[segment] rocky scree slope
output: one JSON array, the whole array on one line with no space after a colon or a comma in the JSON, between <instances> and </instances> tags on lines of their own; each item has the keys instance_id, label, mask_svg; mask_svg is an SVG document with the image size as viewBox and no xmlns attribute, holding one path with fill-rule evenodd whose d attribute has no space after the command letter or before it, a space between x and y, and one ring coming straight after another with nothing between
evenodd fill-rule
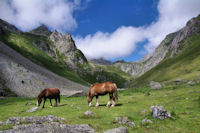
<instances>
[{"instance_id":1,"label":"rocky scree slope","mask_svg":"<svg viewBox=\"0 0 200 133\"><path fill-rule=\"evenodd\" d=\"M130 74L134 76L134 77L138 77L140 76L154 67L161 62L164 58L168 57L168 56L172 58L173 57L181 51L180 48L181 47L180 45L184 40L193 35L198 34L200 30L199 27L200 19L199 21L200 15L195 18L193 18L187 22L186 26L184 27L180 30L174 33L172 33L166 36L165 38L155 50L152 55L147 55L141 60L137 62L119 63L115 63L114 66L121 69L121 70Z\"/></svg>"}]
</instances>

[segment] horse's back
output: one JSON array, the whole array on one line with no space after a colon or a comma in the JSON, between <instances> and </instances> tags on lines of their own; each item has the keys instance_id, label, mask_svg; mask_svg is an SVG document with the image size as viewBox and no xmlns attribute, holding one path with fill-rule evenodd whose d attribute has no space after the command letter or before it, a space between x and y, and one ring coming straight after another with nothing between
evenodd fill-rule
<instances>
[{"instance_id":1,"label":"horse's back","mask_svg":"<svg viewBox=\"0 0 200 133\"><path fill-rule=\"evenodd\" d=\"M60 90L57 88L45 88L45 89L49 96L50 95L60 95Z\"/></svg>"},{"instance_id":2,"label":"horse's back","mask_svg":"<svg viewBox=\"0 0 200 133\"><path fill-rule=\"evenodd\" d=\"M94 92L93 93L105 94L105 93L113 91L113 90L115 87L116 86L115 83L110 82L106 81L108 82L100 83L96 83L91 86L90 90Z\"/></svg>"}]
</instances>

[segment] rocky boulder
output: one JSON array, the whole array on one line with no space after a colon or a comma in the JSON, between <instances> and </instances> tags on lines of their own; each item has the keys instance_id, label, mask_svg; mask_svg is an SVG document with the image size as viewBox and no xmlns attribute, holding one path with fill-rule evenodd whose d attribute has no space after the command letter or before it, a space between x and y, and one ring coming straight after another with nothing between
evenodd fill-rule
<instances>
[{"instance_id":1,"label":"rocky boulder","mask_svg":"<svg viewBox=\"0 0 200 133\"><path fill-rule=\"evenodd\" d=\"M161 120L166 118L170 118L171 117L170 113L162 106L154 105L150 107L150 111L152 112L152 116L155 118L157 118Z\"/></svg>"},{"instance_id":2,"label":"rocky boulder","mask_svg":"<svg viewBox=\"0 0 200 133\"><path fill-rule=\"evenodd\" d=\"M153 122L150 120L145 118L145 119L142 120L142 125L152 124Z\"/></svg>"},{"instance_id":3,"label":"rocky boulder","mask_svg":"<svg viewBox=\"0 0 200 133\"><path fill-rule=\"evenodd\" d=\"M86 111L84 114L88 116L94 116L95 114L94 113L90 111Z\"/></svg>"},{"instance_id":4,"label":"rocky boulder","mask_svg":"<svg viewBox=\"0 0 200 133\"><path fill-rule=\"evenodd\" d=\"M151 89L158 89L162 88L162 85L158 82L151 81L149 85Z\"/></svg>"},{"instance_id":5,"label":"rocky boulder","mask_svg":"<svg viewBox=\"0 0 200 133\"><path fill-rule=\"evenodd\" d=\"M42 25L37 28L29 32L36 35L44 36L48 37L51 33L51 31L46 27L48 26Z\"/></svg>"},{"instance_id":6,"label":"rocky boulder","mask_svg":"<svg viewBox=\"0 0 200 133\"><path fill-rule=\"evenodd\" d=\"M126 128L121 126L121 127L116 128L105 131L104 133L127 133L127 129Z\"/></svg>"},{"instance_id":7,"label":"rocky boulder","mask_svg":"<svg viewBox=\"0 0 200 133\"><path fill-rule=\"evenodd\" d=\"M134 125L136 124L127 118L129 117L116 117L115 119L115 123L116 122L120 124L122 124L132 127L136 126Z\"/></svg>"},{"instance_id":8,"label":"rocky boulder","mask_svg":"<svg viewBox=\"0 0 200 133\"><path fill-rule=\"evenodd\" d=\"M63 118L59 118L55 116L51 115L47 116L43 116L39 117L40 116L24 117L12 117L8 119L6 123L5 123L1 121L0 124L1 125L14 125L13 129L8 130L0 131L0 133L13 133L17 132L28 133L32 132L37 133L43 133L47 132L56 133L93 133L95 132L94 129L89 126L90 125L85 124L67 125L62 123L65 123L65 119Z\"/></svg>"}]
</instances>

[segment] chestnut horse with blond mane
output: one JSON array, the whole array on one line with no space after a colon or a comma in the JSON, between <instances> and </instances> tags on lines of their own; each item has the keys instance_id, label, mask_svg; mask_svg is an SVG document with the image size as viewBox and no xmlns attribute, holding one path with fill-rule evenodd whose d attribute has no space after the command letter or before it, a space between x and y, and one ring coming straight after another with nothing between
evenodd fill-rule
<instances>
[{"instance_id":1,"label":"chestnut horse with blond mane","mask_svg":"<svg viewBox=\"0 0 200 133\"><path fill-rule=\"evenodd\" d=\"M60 90L57 88L45 88L45 89L41 91L37 98L37 104L39 107L41 103L43 98L44 98L43 107L43 109L47 98L50 99L50 102L52 108L52 104L51 99L55 99L55 101L56 101L54 106L57 106L57 98L60 104Z\"/></svg>"},{"instance_id":2,"label":"chestnut horse with blond mane","mask_svg":"<svg viewBox=\"0 0 200 133\"><path fill-rule=\"evenodd\" d=\"M108 102L106 106L109 107L110 107L111 102L112 99L112 105L111 107L114 107L116 104L118 99L117 92L117 87L115 83L109 82L105 82L103 83L96 83L91 86L88 94L88 106L91 107L92 105L92 100L95 95L96 97L96 106L99 106L98 97L98 96L102 95L106 95L108 92L110 97Z\"/></svg>"}]
</instances>

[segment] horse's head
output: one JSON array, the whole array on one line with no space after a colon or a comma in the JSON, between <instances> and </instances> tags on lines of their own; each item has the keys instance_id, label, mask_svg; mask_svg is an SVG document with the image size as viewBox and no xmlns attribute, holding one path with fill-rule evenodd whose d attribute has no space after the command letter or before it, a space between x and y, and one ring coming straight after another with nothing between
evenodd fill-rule
<instances>
[{"instance_id":1,"label":"horse's head","mask_svg":"<svg viewBox=\"0 0 200 133\"><path fill-rule=\"evenodd\" d=\"M88 106L91 107L92 105L92 99L89 95L88 97Z\"/></svg>"},{"instance_id":2,"label":"horse's head","mask_svg":"<svg viewBox=\"0 0 200 133\"><path fill-rule=\"evenodd\" d=\"M41 106L40 105L42 101L42 98L38 97L37 100L37 106Z\"/></svg>"}]
</instances>

